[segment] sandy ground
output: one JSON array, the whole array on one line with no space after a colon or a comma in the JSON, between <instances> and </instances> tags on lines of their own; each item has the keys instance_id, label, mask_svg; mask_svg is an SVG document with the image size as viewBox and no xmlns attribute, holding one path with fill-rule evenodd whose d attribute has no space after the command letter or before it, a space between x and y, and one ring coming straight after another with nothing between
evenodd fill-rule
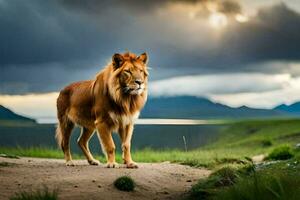
<instances>
[{"instance_id":1,"label":"sandy ground","mask_svg":"<svg viewBox=\"0 0 300 200\"><path fill-rule=\"evenodd\" d=\"M17 192L34 190L41 188L45 185L50 189L59 189L58 195L59 199L70 199L74 200L95 199L99 200L106 199L160 199L182 199L186 193L197 180L208 176L211 171L204 169L198 169L176 164L171 164L167 162L161 163L139 164L139 169L127 169L122 166L116 169L108 169L102 164L99 166L89 166L85 160L75 160L76 167L66 167L63 160L57 159L22 158L18 159L4 158L0 157L0 199L8 199ZM133 192L125 192L117 190L113 185L114 179L124 175L129 175L134 179L137 185ZM8 166L4 166L4 163L8 163Z\"/></svg>"}]
</instances>

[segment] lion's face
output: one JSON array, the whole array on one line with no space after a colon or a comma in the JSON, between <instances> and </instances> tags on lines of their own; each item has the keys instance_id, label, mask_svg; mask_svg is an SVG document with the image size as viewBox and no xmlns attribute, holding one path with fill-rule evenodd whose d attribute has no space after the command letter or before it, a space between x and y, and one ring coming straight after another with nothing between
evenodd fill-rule
<instances>
[{"instance_id":1,"label":"lion's face","mask_svg":"<svg viewBox=\"0 0 300 200\"><path fill-rule=\"evenodd\" d=\"M146 64L147 60L147 55L146 53L139 55L141 56L136 56L133 54L128 54L130 53L122 55L120 54L115 54L113 57L113 63L114 69L116 73L116 77L118 80L119 84L119 88L123 94L134 95L141 95L146 89L148 78L148 73Z\"/></svg>"}]
</instances>

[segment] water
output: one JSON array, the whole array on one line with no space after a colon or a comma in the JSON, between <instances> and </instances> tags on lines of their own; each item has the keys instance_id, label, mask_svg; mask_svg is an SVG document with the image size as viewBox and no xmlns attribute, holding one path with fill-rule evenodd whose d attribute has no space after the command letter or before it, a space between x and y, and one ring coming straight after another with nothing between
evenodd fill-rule
<instances>
[{"instance_id":1,"label":"water","mask_svg":"<svg viewBox=\"0 0 300 200\"><path fill-rule=\"evenodd\" d=\"M185 137L187 149L189 150L197 148L206 144L216 138L219 132L220 128L224 126L222 121L201 120L173 119L141 119L136 123L132 140L132 149L136 150L146 148L159 149L180 149L184 150L185 146L183 136ZM57 147L54 137L55 133L55 124L36 124L38 125L16 126L0 126L0 146L6 146L13 147L18 146L25 147L36 146ZM80 134L80 129L77 127L71 137L71 148L73 152L81 152L76 143L76 141ZM90 142L90 146L93 152L97 152L100 151L100 144L95 133ZM117 150L121 151L120 142L118 134L113 134L114 140L116 144Z\"/></svg>"},{"instance_id":2,"label":"water","mask_svg":"<svg viewBox=\"0 0 300 200\"><path fill-rule=\"evenodd\" d=\"M227 123L226 121L222 120L217 120L189 119L172 119L148 118L145 118L141 119L137 119L135 123L137 125L200 125L219 124L223 124ZM37 119L37 122L40 124L55 124L58 122L57 119L58 118L48 117L41 117Z\"/></svg>"}]
</instances>

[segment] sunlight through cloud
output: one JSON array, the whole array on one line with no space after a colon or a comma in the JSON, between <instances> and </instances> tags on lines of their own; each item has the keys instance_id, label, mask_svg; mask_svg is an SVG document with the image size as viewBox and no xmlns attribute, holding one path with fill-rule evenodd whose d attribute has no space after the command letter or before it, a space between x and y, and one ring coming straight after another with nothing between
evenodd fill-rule
<instances>
[{"instance_id":1,"label":"sunlight through cloud","mask_svg":"<svg viewBox=\"0 0 300 200\"><path fill-rule=\"evenodd\" d=\"M221 13L215 12L217 13L212 13L209 18L209 22L212 27L217 29L225 27L228 24L228 20L226 15Z\"/></svg>"}]
</instances>

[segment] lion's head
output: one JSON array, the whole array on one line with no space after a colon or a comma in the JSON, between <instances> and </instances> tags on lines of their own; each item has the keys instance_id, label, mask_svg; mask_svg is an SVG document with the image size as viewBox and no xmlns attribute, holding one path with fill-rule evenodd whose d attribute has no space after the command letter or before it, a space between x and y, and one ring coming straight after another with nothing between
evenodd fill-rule
<instances>
[{"instance_id":1,"label":"lion's head","mask_svg":"<svg viewBox=\"0 0 300 200\"><path fill-rule=\"evenodd\" d=\"M109 91L112 97L113 96L115 100L117 100L123 97L129 96L133 97L134 96L145 96L147 91L148 73L147 67L147 63L148 57L146 53L144 53L139 56L129 52L124 54L119 54L117 53L113 55L112 60L111 70L111 74L109 78Z\"/></svg>"}]
</instances>

